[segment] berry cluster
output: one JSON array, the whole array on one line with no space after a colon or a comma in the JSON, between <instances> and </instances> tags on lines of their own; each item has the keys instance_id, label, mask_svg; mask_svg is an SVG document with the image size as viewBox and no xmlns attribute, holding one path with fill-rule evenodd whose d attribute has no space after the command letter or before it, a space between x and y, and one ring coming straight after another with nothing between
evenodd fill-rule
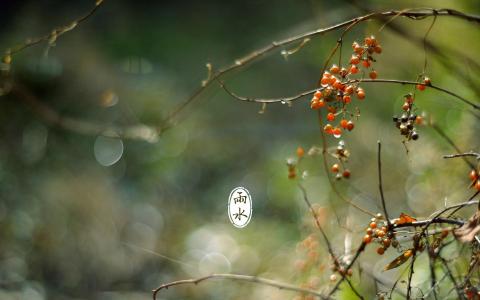
<instances>
[{"instance_id":1,"label":"berry cluster","mask_svg":"<svg viewBox=\"0 0 480 300\"><path fill-rule=\"evenodd\" d=\"M325 132L339 138L344 130L352 131L354 128L352 117L359 115L350 112L346 109L352 100L353 94L360 100L365 99L365 91L356 83L352 82L351 76L360 72L360 64L364 69L363 73L368 72L371 79L377 79L377 73L372 67L372 63L375 62L373 55L375 53L380 54L383 50L373 35L365 39L361 46L357 41L352 44L353 51L348 68L340 67L334 63L329 71L324 71L320 83L322 88L315 92L309 106L313 109L319 109L327 106L328 112L326 117L328 122L334 122L338 117L339 121L337 126L327 123L324 128Z\"/></svg>"},{"instance_id":2,"label":"berry cluster","mask_svg":"<svg viewBox=\"0 0 480 300\"><path fill-rule=\"evenodd\" d=\"M478 170L472 169L469 174L469 177L471 181L471 185L470 186L474 188L478 191L480 191L480 175Z\"/></svg>"},{"instance_id":3,"label":"berry cluster","mask_svg":"<svg viewBox=\"0 0 480 300\"><path fill-rule=\"evenodd\" d=\"M411 92L410 94L405 95L405 101L402 106L403 114L399 117L397 116L393 116L393 122L395 122L396 127L400 130L400 134L404 136L408 141L412 140L416 140L420 137L416 129L415 125L419 125L423 123L423 118L415 113L414 96Z\"/></svg>"},{"instance_id":4,"label":"berry cluster","mask_svg":"<svg viewBox=\"0 0 480 300\"><path fill-rule=\"evenodd\" d=\"M378 213L375 218L372 218L370 223L366 230L366 234L363 238L363 242L366 244L372 243L370 242L375 241L381 245L376 250L379 255L383 255L386 250L391 246L395 248L398 247L399 243L394 237L393 231L388 230L387 225L388 225L382 214Z\"/></svg>"},{"instance_id":5,"label":"berry cluster","mask_svg":"<svg viewBox=\"0 0 480 300\"><path fill-rule=\"evenodd\" d=\"M342 140L340 140L336 148L334 153L330 154L337 159L339 163L335 163L331 166L331 170L335 175L336 173L336 179L339 180L343 178L347 179L350 178L351 173L349 169L345 168L344 164L348 158L350 154L348 150L345 146L345 142Z\"/></svg>"}]
</instances>

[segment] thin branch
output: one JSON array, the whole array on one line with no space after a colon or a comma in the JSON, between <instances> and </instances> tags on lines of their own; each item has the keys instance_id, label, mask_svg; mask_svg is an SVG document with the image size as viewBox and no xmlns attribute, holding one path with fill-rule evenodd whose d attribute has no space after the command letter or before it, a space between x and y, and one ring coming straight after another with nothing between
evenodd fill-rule
<instances>
[{"instance_id":1,"label":"thin branch","mask_svg":"<svg viewBox=\"0 0 480 300\"><path fill-rule=\"evenodd\" d=\"M6 54L13 55L17 54L22 51L26 49L39 44L43 42L47 42L49 43L54 42L62 35L67 32L72 30L76 27L81 23L85 21L93 15L100 7L104 1L102 0L97 0L94 7L88 12L82 16L74 20L68 24L63 26L60 26L54 29L50 33L34 39L31 39L26 42L10 48L6 50Z\"/></svg>"},{"instance_id":2,"label":"thin branch","mask_svg":"<svg viewBox=\"0 0 480 300\"><path fill-rule=\"evenodd\" d=\"M459 154L463 153L459 148L447 134L438 126L434 123L429 125L431 125L431 126L437 134L438 134L449 144L457 151L457 154ZM472 169L474 168L474 165L464 156L462 157L465 163Z\"/></svg>"},{"instance_id":3,"label":"thin branch","mask_svg":"<svg viewBox=\"0 0 480 300\"><path fill-rule=\"evenodd\" d=\"M294 36L279 41L275 41L264 47L254 51L247 55L239 59L235 60L233 64L220 69L212 75L210 79L206 81L188 98L176 108L163 120L159 126L159 131L163 132L172 127L173 120L193 102L197 100L201 94L217 80L221 78L227 74L247 65L258 59L263 57L277 49L295 43L300 42L308 38L316 37L324 34L353 24L357 24L372 19L376 19L391 16L400 15L413 20L420 20L426 17L433 16L449 16L480 24L480 16L466 14L456 10L446 8L440 9L426 8L428 9L408 10L394 10L381 12L371 13L324 28L319 29Z\"/></svg>"},{"instance_id":4,"label":"thin branch","mask_svg":"<svg viewBox=\"0 0 480 300\"><path fill-rule=\"evenodd\" d=\"M392 224L391 224L390 220L386 206L386 204L384 196L382 180L382 176L381 157L381 142L377 140L378 147L377 156L378 176L378 180L379 188L382 204L383 212L384 210L384 215L387 221L388 227L386 228L390 229Z\"/></svg>"},{"instance_id":5,"label":"thin branch","mask_svg":"<svg viewBox=\"0 0 480 300\"><path fill-rule=\"evenodd\" d=\"M93 121L88 121L60 115L58 112L40 100L25 87L15 83L11 89L11 93L18 99L22 101L40 118L47 124L69 131L84 135L94 136L101 135L109 137L143 140L149 142L156 142L159 134L155 128L140 124L122 127L104 124Z\"/></svg>"},{"instance_id":6,"label":"thin branch","mask_svg":"<svg viewBox=\"0 0 480 300\"><path fill-rule=\"evenodd\" d=\"M220 84L223 89L231 96L236 99L240 101L263 103L273 103L289 101L293 102L302 98L306 96L311 95L317 91L322 91L325 87L320 87L315 89L307 90L292 96L280 98L252 98L248 97L240 96L227 89L225 85L222 81ZM347 85L349 84L360 83L386 83L406 85L415 85L424 84L421 82L404 80L390 79L365 79L351 79L343 83ZM475 109L480 110L480 106L465 98L453 92L438 86L432 85L428 85L428 87L449 95L470 106Z\"/></svg>"},{"instance_id":7,"label":"thin branch","mask_svg":"<svg viewBox=\"0 0 480 300\"><path fill-rule=\"evenodd\" d=\"M215 279L223 279L248 282L260 284L274 287L283 290L295 291L295 292L313 295L322 299L329 299L329 298L314 290L301 288L293 285L255 276L242 275L236 274L213 274L205 276L194 279L190 279L175 281L168 283L162 285L152 291L153 295L153 300L156 300L157 295L160 290L179 285L192 284L196 285L204 281Z\"/></svg>"},{"instance_id":8,"label":"thin branch","mask_svg":"<svg viewBox=\"0 0 480 300\"><path fill-rule=\"evenodd\" d=\"M473 157L477 160L480 160L480 153L475 152L471 151L472 152L460 153L458 154L444 155L443 158L447 159L461 157Z\"/></svg>"}]
</instances>

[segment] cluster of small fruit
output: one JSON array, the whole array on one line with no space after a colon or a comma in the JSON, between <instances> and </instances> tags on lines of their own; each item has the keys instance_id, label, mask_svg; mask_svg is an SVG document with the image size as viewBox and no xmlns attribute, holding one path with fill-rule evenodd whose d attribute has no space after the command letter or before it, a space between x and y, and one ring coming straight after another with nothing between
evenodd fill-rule
<instances>
[{"instance_id":1,"label":"cluster of small fruit","mask_svg":"<svg viewBox=\"0 0 480 300\"><path fill-rule=\"evenodd\" d=\"M320 246L315 236L312 234L297 244L297 252L301 253L306 258L295 260L295 268L302 279L301 288L317 290L320 286L321 282L321 274L325 274L327 266L319 261L320 257L319 251ZM352 269L347 269L340 261L335 258L331 258L332 260L331 267L332 273L329 277L329 281L332 283L336 282L341 277L347 276L350 277L354 274ZM298 295L292 299L295 300L304 300L317 299L313 296L305 295Z\"/></svg>"},{"instance_id":2,"label":"cluster of small fruit","mask_svg":"<svg viewBox=\"0 0 480 300\"><path fill-rule=\"evenodd\" d=\"M471 181L471 185L469 186L479 191L480 191L480 175L478 170L472 169L469 174L469 177Z\"/></svg>"},{"instance_id":3,"label":"cluster of small fruit","mask_svg":"<svg viewBox=\"0 0 480 300\"><path fill-rule=\"evenodd\" d=\"M403 113L400 117L398 116L393 116L393 121L398 129L400 130L400 134L404 136L408 140L416 140L420 137L416 129L415 125L421 125L423 122L423 118L415 113L416 109L414 102L415 101L414 94L410 93L404 96L405 101L402 107Z\"/></svg>"},{"instance_id":4,"label":"cluster of small fruit","mask_svg":"<svg viewBox=\"0 0 480 300\"><path fill-rule=\"evenodd\" d=\"M305 154L305 151L303 147L299 146L296 151L296 153L297 159L291 158L287 160L288 174L288 178L291 179L295 179L297 175L297 167L298 163L302 160Z\"/></svg>"},{"instance_id":5,"label":"cluster of small fruit","mask_svg":"<svg viewBox=\"0 0 480 300\"><path fill-rule=\"evenodd\" d=\"M325 133L332 135L337 138L341 137L343 130L353 131L355 125L351 118L356 115L347 110L347 106L352 100L352 95L356 95L359 100L365 99L365 91L354 82L352 82L350 76L359 73L359 67L360 63L369 72L369 76L372 80L377 78L377 72L371 68L373 62L375 62L373 55L375 53L380 54L383 50L374 36L366 37L362 45L356 42L351 45L354 52L350 59L350 64L348 68L343 67L341 68L335 64L329 70L324 72L320 82L321 88L315 92L309 106L313 109L319 109L326 106L328 110L327 121L332 123L340 114L341 116L338 126L334 126L330 123L327 123L324 128Z\"/></svg>"},{"instance_id":6,"label":"cluster of small fruit","mask_svg":"<svg viewBox=\"0 0 480 300\"><path fill-rule=\"evenodd\" d=\"M318 272L315 271L318 265L319 255L319 243L313 234L307 237L303 240L297 244L297 250L303 257L295 261L295 269L301 279L300 287L306 289L310 289L315 290L319 288L321 281L320 277L315 275L316 273L320 273L324 271L322 266L319 266ZM298 295L293 298L293 300L311 300L316 299L313 295Z\"/></svg>"},{"instance_id":7,"label":"cluster of small fruit","mask_svg":"<svg viewBox=\"0 0 480 300\"><path fill-rule=\"evenodd\" d=\"M376 217L372 218L370 223L366 230L366 234L363 238L363 242L366 244L370 244L373 240L380 244L376 251L379 255L383 255L386 250L391 246L397 248L399 244L397 240L394 237L394 232L387 229L387 223L382 214L378 213Z\"/></svg>"},{"instance_id":8,"label":"cluster of small fruit","mask_svg":"<svg viewBox=\"0 0 480 300\"><path fill-rule=\"evenodd\" d=\"M335 174L335 179L339 180L343 178L347 179L350 178L351 174L350 170L346 168L345 168L344 164L348 158L349 157L349 153L348 149L346 149L344 140L340 140L335 150L335 151L336 152L331 155L338 159L338 163L334 163L331 167L331 171Z\"/></svg>"}]
</instances>

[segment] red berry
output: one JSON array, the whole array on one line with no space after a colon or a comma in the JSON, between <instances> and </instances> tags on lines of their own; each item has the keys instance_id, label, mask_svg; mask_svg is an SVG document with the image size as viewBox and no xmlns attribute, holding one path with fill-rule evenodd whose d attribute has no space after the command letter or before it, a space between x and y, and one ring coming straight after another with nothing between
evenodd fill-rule
<instances>
[{"instance_id":1,"label":"red berry","mask_svg":"<svg viewBox=\"0 0 480 300\"><path fill-rule=\"evenodd\" d=\"M382 51L382 47L379 45L375 46L374 49L375 53L380 54Z\"/></svg>"},{"instance_id":2,"label":"red berry","mask_svg":"<svg viewBox=\"0 0 480 300\"><path fill-rule=\"evenodd\" d=\"M475 186L474 186L477 191L480 191L480 180L479 178L476 182Z\"/></svg>"},{"instance_id":3,"label":"red berry","mask_svg":"<svg viewBox=\"0 0 480 300\"><path fill-rule=\"evenodd\" d=\"M368 60L364 60L363 59L362 64L365 68L369 68L371 64L369 60L367 59Z\"/></svg>"},{"instance_id":4,"label":"red berry","mask_svg":"<svg viewBox=\"0 0 480 300\"><path fill-rule=\"evenodd\" d=\"M330 82L330 78L323 76L321 80L321 84L324 85L328 85Z\"/></svg>"},{"instance_id":5,"label":"red berry","mask_svg":"<svg viewBox=\"0 0 480 300\"><path fill-rule=\"evenodd\" d=\"M341 135L342 131L340 128L336 127L333 131L333 134L339 136Z\"/></svg>"},{"instance_id":6,"label":"red berry","mask_svg":"<svg viewBox=\"0 0 480 300\"><path fill-rule=\"evenodd\" d=\"M332 164L331 171L335 173L339 172L339 168L340 168L338 164L334 164L333 166Z\"/></svg>"},{"instance_id":7,"label":"red berry","mask_svg":"<svg viewBox=\"0 0 480 300\"><path fill-rule=\"evenodd\" d=\"M333 132L333 126L330 124L326 124L324 127L324 131L328 134L332 134Z\"/></svg>"},{"instance_id":8,"label":"red berry","mask_svg":"<svg viewBox=\"0 0 480 300\"><path fill-rule=\"evenodd\" d=\"M329 121L333 121L335 118L335 114L330 112L330 113L327 114L327 120Z\"/></svg>"},{"instance_id":9,"label":"red berry","mask_svg":"<svg viewBox=\"0 0 480 300\"><path fill-rule=\"evenodd\" d=\"M345 178L349 178L351 175L350 171L347 169L342 173L342 176Z\"/></svg>"},{"instance_id":10,"label":"red berry","mask_svg":"<svg viewBox=\"0 0 480 300\"><path fill-rule=\"evenodd\" d=\"M408 111L410 108L410 104L407 102L405 102L402 106L402 108L404 111Z\"/></svg>"},{"instance_id":11,"label":"red berry","mask_svg":"<svg viewBox=\"0 0 480 300\"><path fill-rule=\"evenodd\" d=\"M373 70L369 73L369 77L373 80L377 78L377 72L374 70Z\"/></svg>"},{"instance_id":12,"label":"red berry","mask_svg":"<svg viewBox=\"0 0 480 300\"><path fill-rule=\"evenodd\" d=\"M296 151L297 156L298 158L302 158L304 156L305 152L303 148L304 147L301 147L299 146Z\"/></svg>"},{"instance_id":13,"label":"red berry","mask_svg":"<svg viewBox=\"0 0 480 300\"><path fill-rule=\"evenodd\" d=\"M350 64L355 65L359 63L360 61L360 60L359 56L355 55L352 55L351 59L350 60Z\"/></svg>"},{"instance_id":14,"label":"red berry","mask_svg":"<svg viewBox=\"0 0 480 300\"><path fill-rule=\"evenodd\" d=\"M351 96L347 95L346 95L344 96L343 97L343 102L347 104L351 102Z\"/></svg>"},{"instance_id":15,"label":"red berry","mask_svg":"<svg viewBox=\"0 0 480 300\"><path fill-rule=\"evenodd\" d=\"M369 227L373 229L377 227L377 226L376 222L371 222L369 225Z\"/></svg>"},{"instance_id":16,"label":"red berry","mask_svg":"<svg viewBox=\"0 0 480 300\"><path fill-rule=\"evenodd\" d=\"M334 74L335 74L339 73L340 69L335 63L330 69L330 72Z\"/></svg>"},{"instance_id":17,"label":"red berry","mask_svg":"<svg viewBox=\"0 0 480 300\"><path fill-rule=\"evenodd\" d=\"M344 119L343 118L340 122L340 126L345 129L347 129L348 123L348 121Z\"/></svg>"},{"instance_id":18,"label":"red berry","mask_svg":"<svg viewBox=\"0 0 480 300\"><path fill-rule=\"evenodd\" d=\"M344 92L347 94L349 94L353 93L354 87L352 85L348 85L348 87L347 85Z\"/></svg>"},{"instance_id":19,"label":"red berry","mask_svg":"<svg viewBox=\"0 0 480 300\"><path fill-rule=\"evenodd\" d=\"M416 89L420 91L424 91L426 87L424 84L417 84L416 87Z\"/></svg>"},{"instance_id":20,"label":"red berry","mask_svg":"<svg viewBox=\"0 0 480 300\"><path fill-rule=\"evenodd\" d=\"M360 99L364 99L365 97L365 93L363 89L359 88L358 90L357 88L357 98Z\"/></svg>"},{"instance_id":21,"label":"red berry","mask_svg":"<svg viewBox=\"0 0 480 300\"><path fill-rule=\"evenodd\" d=\"M477 180L478 178L478 172L476 170L472 169L469 174L470 179L473 181Z\"/></svg>"},{"instance_id":22,"label":"red berry","mask_svg":"<svg viewBox=\"0 0 480 300\"><path fill-rule=\"evenodd\" d=\"M427 85L431 85L431 81L430 78L426 77L424 77L424 84Z\"/></svg>"},{"instance_id":23,"label":"red berry","mask_svg":"<svg viewBox=\"0 0 480 300\"><path fill-rule=\"evenodd\" d=\"M374 36L373 35L369 37L366 37L364 41L367 46L374 46L376 42L376 40Z\"/></svg>"},{"instance_id":24,"label":"red berry","mask_svg":"<svg viewBox=\"0 0 480 300\"><path fill-rule=\"evenodd\" d=\"M368 235L366 235L363 237L363 241L365 244L369 244L372 240L372 236Z\"/></svg>"},{"instance_id":25,"label":"red berry","mask_svg":"<svg viewBox=\"0 0 480 300\"><path fill-rule=\"evenodd\" d=\"M385 251L386 250L382 247L378 247L380 248L377 248L377 252L379 255L383 255Z\"/></svg>"},{"instance_id":26,"label":"red berry","mask_svg":"<svg viewBox=\"0 0 480 300\"><path fill-rule=\"evenodd\" d=\"M353 64L350 68L349 72L352 74L357 74L359 71L358 67L354 65Z\"/></svg>"},{"instance_id":27,"label":"red berry","mask_svg":"<svg viewBox=\"0 0 480 300\"><path fill-rule=\"evenodd\" d=\"M347 129L350 131L354 129L354 125L353 121L348 121L347 125Z\"/></svg>"},{"instance_id":28,"label":"red berry","mask_svg":"<svg viewBox=\"0 0 480 300\"><path fill-rule=\"evenodd\" d=\"M319 99L322 98L322 92L320 91L316 91L313 96L319 98Z\"/></svg>"}]
</instances>

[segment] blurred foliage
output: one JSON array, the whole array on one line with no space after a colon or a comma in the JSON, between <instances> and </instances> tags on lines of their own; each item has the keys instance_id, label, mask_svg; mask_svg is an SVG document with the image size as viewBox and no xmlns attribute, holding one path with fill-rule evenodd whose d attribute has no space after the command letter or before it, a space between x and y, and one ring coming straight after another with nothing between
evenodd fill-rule
<instances>
[{"instance_id":1,"label":"blurred foliage","mask_svg":"<svg viewBox=\"0 0 480 300\"><path fill-rule=\"evenodd\" d=\"M303 281L294 263L304 255L296 251L297 243L315 231L296 184L288 180L285 163L299 145L307 148L321 144L316 116L303 101L288 105L269 105L265 114L258 114L260 105L236 102L218 87L211 89L181 115L181 122L153 143L81 135L47 125L27 106L10 95L0 97L0 279L0 299L150 299L150 290L163 282L215 272L251 273L293 284ZM337 23L363 13L348 1L290 1L264 1L106 1L98 12L75 30L61 37L44 58L44 45L25 50L13 58L11 75L61 114L111 124L157 124L207 77L205 63L210 62L216 69L253 50L281 38ZM409 86L369 85L356 131L345 138L351 150L352 181L338 184L341 191L369 210L379 211L376 171L376 140L383 142L385 196L392 216L404 212L426 218L433 210L469 197L464 178L468 169L460 161L442 160L441 156L454 150L429 128L421 128L421 140L410 144L408 157L390 117L400 110L402 98ZM226 78L229 86L241 95L260 97L281 97L314 87L323 63L339 35L338 31L315 39L286 61L278 52ZM0 45L5 49L29 37L38 36L81 15L92 6L92 1L8 1L2 1L0 12ZM461 103L429 89L418 97L419 106L465 150L479 149L479 124ZM377 34L384 48L377 64L380 77L413 80L423 67L423 49L386 29ZM284 299L295 295L268 287L213 282L191 287L182 287L159 294L162 299ZM331 193L320 158L305 161L310 176L304 181L312 201L324 208L332 200L343 221L349 220L352 243L357 246L369 217L352 210ZM457 19L439 17L429 39L477 59L480 40L477 27ZM236 185L249 188L254 204L252 223L240 230L230 225L226 212L227 196ZM451 7L470 13L480 13L480 5L472 1L361 1L372 10L422 6ZM429 56L428 74L435 83L476 101L475 95L456 75ZM348 231L338 226L332 211L326 210L323 223L338 253L343 252ZM371 21L357 27L346 36L346 45L379 29L381 22ZM395 253L379 258L368 250L363 259L378 273ZM422 36L431 21L397 20L415 35ZM370 300L376 291L373 280L361 280L356 272L352 280ZM328 254L320 246L324 267L315 275L328 282ZM427 266L415 273L415 285L428 284ZM461 56L454 59L457 68L470 68ZM381 274L392 281L400 270ZM350 292L342 292L340 299L355 298ZM477 82L479 73L471 75Z\"/></svg>"}]
</instances>

